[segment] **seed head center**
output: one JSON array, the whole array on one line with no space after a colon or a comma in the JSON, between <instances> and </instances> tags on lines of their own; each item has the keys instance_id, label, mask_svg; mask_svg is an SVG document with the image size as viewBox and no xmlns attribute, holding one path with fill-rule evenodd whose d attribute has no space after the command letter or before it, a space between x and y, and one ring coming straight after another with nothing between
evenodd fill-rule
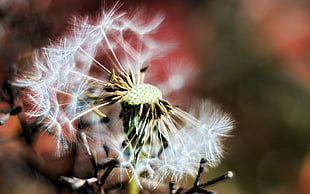
<instances>
[{"instance_id":1,"label":"seed head center","mask_svg":"<svg viewBox=\"0 0 310 194\"><path fill-rule=\"evenodd\" d=\"M148 84L136 84L138 85L134 85L130 91L128 92L128 96L126 100L124 101L130 105L138 105L142 104L147 103L151 104L152 103L158 102L158 99L162 98L162 94L160 90L156 87L152 85Z\"/></svg>"}]
</instances>

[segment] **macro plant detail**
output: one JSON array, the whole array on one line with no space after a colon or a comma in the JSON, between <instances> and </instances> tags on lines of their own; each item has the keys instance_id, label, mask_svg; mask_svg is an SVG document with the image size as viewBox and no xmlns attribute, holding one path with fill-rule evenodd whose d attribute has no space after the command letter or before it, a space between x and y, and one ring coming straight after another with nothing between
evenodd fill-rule
<instances>
[{"instance_id":1,"label":"macro plant detail","mask_svg":"<svg viewBox=\"0 0 310 194\"><path fill-rule=\"evenodd\" d=\"M17 88L22 88L22 94L25 98L24 109L27 122L35 132L41 130L57 138L56 154L60 156L77 148L86 151L96 172L94 176L89 179L73 179L63 176L62 180L84 186L95 181L100 188L115 167L120 168L130 169L130 176L138 182L141 188L140 178L154 180L159 183L169 177L176 182L186 175L199 175L203 172L196 169L202 163L211 167L217 165L221 158L223 150L221 140L228 136L233 127L233 122L229 115L223 112L209 101L205 100L198 100L189 112L182 110L180 105L175 105L166 99L164 94L172 91L163 91L154 84L147 83L148 75L152 75L152 67L156 65L155 60L169 54L175 45L172 41L159 41L153 35L165 18L159 14L150 19L142 17L143 13L138 11L135 15L119 12L115 7L110 10L106 10L96 18L81 18L77 17L72 20L72 29L61 39L53 42L47 47L37 50L34 54L27 71L19 70L12 85ZM197 183L188 193L202 191ZM230 174L221 179L231 178ZM105 169L105 173L98 172ZM103 164L111 164L111 167Z\"/></svg>"},{"instance_id":2,"label":"macro plant detail","mask_svg":"<svg viewBox=\"0 0 310 194\"><path fill-rule=\"evenodd\" d=\"M165 148L167 145L167 138L165 138L166 131L161 131L158 123L162 116L166 116L172 110L172 106L166 101L162 99L162 95L159 89L149 84L135 83L135 79L131 74L124 73L120 76L111 75L109 80L112 85L107 87L104 89L113 95L106 97L104 101L108 101L109 104L119 100L122 106L121 117L123 120L123 127L126 134L126 140L132 145L133 159L134 164L137 162L140 152L144 144L149 141L152 147L154 135L156 135L162 141L160 142ZM171 125L171 123L167 123L167 125Z\"/></svg>"}]
</instances>

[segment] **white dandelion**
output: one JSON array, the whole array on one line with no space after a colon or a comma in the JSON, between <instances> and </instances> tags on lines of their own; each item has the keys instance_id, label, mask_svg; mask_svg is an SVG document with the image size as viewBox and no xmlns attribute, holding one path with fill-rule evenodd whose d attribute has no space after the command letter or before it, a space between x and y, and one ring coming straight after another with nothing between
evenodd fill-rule
<instances>
[{"instance_id":1,"label":"white dandelion","mask_svg":"<svg viewBox=\"0 0 310 194\"><path fill-rule=\"evenodd\" d=\"M185 174L194 175L201 158L206 158L210 167L216 165L222 156L221 138L226 136L232 128L232 122L229 116L223 113L216 108L209 107L207 102L199 103L200 111L195 117L166 101L164 95L169 93L169 91L162 92L159 88L166 88L158 82L158 85L145 83L145 77L152 69L153 61L168 54L174 45L171 41L161 42L154 37L154 33L159 27L163 20L164 15L160 14L147 21L140 17L143 13L136 11L134 17L127 13L119 13L115 8L104 12L97 19L85 18L74 18L72 33L57 42L35 53L33 65L31 71L18 75L15 82L15 86L24 87L31 107L25 113L37 124L59 138L59 153L67 149L71 143L77 140L76 135L78 131L86 128L87 140L92 141L109 142L109 135L116 135L118 138L111 138L118 143L110 141L120 161L134 169L134 174L161 179L170 174L177 180ZM105 124L109 120L111 111L117 112L122 125ZM87 131L89 125L93 125L101 132L110 132L107 137L90 129ZM173 77L172 81L177 80L182 75L178 75ZM185 85L183 80L180 87ZM171 79L169 83L171 88ZM114 109L110 107L118 107Z\"/></svg>"}]
</instances>

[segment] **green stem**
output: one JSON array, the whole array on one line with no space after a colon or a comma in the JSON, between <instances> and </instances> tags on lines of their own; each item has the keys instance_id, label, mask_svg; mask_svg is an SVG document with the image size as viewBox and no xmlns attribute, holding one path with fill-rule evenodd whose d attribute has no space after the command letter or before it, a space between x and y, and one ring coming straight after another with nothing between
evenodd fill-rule
<instances>
[{"instance_id":1,"label":"green stem","mask_svg":"<svg viewBox=\"0 0 310 194\"><path fill-rule=\"evenodd\" d=\"M140 188L138 181L137 183L137 178L133 176L135 176L131 171L130 173L129 181L128 183L127 190L127 194L139 194Z\"/></svg>"}]
</instances>

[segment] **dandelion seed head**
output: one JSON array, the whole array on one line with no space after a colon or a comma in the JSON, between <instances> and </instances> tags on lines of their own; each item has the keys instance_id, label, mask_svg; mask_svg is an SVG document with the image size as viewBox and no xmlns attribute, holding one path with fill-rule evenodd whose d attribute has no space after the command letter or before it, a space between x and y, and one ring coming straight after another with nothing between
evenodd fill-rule
<instances>
[{"instance_id":1,"label":"dandelion seed head","mask_svg":"<svg viewBox=\"0 0 310 194\"><path fill-rule=\"evenodd\" d=\"M128 96L126 100L124 102L129 104L130 105L138 105L146 103L154 103L159 101L157 100L162 98L162 96L161 92L159 89L152 85L148 84L140 84L133 86L131 90L128 92Z\"/></svg>"},{"instance_id":2,"label":"dandelion seed head","mask_svg":"<svg viewBox=\"0 0 310 194\"><path fill-rule=\"evenodd\" d=\"M178 180L186 174L193 175L197 172L197 167L201 158L206 158L208 166L215 166L221 159L223 150L221 140L226 137L232 127L230 116L224 113L206 101L198 102L190 114L171 104L165 97L183 88L194 74L192 69L189 71L183 67L170 68L163 83L149 82L152 74L152 68L146 69L156 59L163 59L164 54L170 54L171 44L158 40L153 36L163 20L162 13L145 22L137 13L133 16L114 10L104 11L97 19L74 17L73 22L72 32L57 42L52 43L34 54L33 63L31 71L19 76L16 80L15 85L26 89L30 106L25 113L34 119L37 124L58 138L59 153L65 149L70 149L71 145L78 144L77 134L83 131L87 136L86 140L90 142L92 152L103 158L104 153L103 143L108 144L113 151L113 157L117 158L123 166L130 166L135 175L143 175L159 180L171 175L174 180ZM154 63L155 70L159 69ZM97 161L105 161L101 158Z\"/></svg>"}]
</instances>

